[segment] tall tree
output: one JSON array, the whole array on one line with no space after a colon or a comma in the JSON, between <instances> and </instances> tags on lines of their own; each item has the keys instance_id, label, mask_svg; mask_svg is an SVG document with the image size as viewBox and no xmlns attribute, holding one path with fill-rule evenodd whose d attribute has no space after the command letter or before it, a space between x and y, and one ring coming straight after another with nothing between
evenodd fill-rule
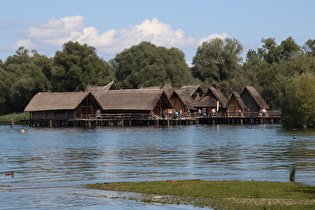
<instances>
[{"instance_id":1,"label":"tall tree","mask_svg":"<svg viewBox=\"0 0 315 210\"><path fill-rule=\"evenodd\" d=\"M10 98L10 89L13 84L14 84L15 78L15 74L11 72L9 72L1 68L0 69L0 93L1 91L0 98L0 114L4 114L12 112L14 112L14 108Z\"/></svg>"},{"instance_id":2,"label":"tall tree","mask_svg":"<svg viewBox=\"0 0 315 210\"><path fill-rule=\"evenodd\" d=\"M53 91L80 91L84 90L87 84L90 83L96 85L103 85L109 82L114 79L113 70L108 63L97 56L95 48L87 45L86 43L82 45L77 42L69 41L63 45L63 51L57 51L53 59L53 66L51 74L52 88Z\"/></svg>"},{"instance_id":3,"label":"tall tree","mask_svg":"<svg viewBox=\"0 0 315 210\"><path fill-rule=\"evenodd\" d=\"M18 70L19 72L23 72L23 74L18 76L15 80L13 85L11 86L10 91L10 98L12 102L15 112L19 112L23 111L25 107L35 94L42 91L47 91L49 87L49 82L46 77L42 72L40 67L39 67L34 64L21 64L16 66L15 68L19 68Z\"/></svg>"},{"instance_id":4,"label":"tall tree","mask_svg":"<svg viewBox=\"0 0 315 210\"><path fill-rule=\"evenodd\" d=\"M305 126L309 128L315 128L315 111L314 107L315 101L315 74L306 73L305 74L297 75L291 78L287 84L284 88L284 93L285 91L284 97L282 103L282 118L284 126L288 127L299 128Z\"/></svg>"},{"instance_id":5,"label":"tall tree","mask_svg":"<svg viewBox=\"0 0 315 210\"><path fill-rule=\"evenodd\" d=\"M286 60L299 54L302 52L300 46L296 43L292 37L288 37L287 39L282 41L280 44L281 58L282 60Z\"/></svg>"},{"instance_id":6,"label":"tall tree","mask_svg":"<svg viewBox=\"0 0 315 210\"><path fill-rule=\"evenodd\" d=\"M279 47L275 41L275 38L268 38L266 39L262 39L262 41L261 41L263 44L262 48L258 48L258 52L261 57L265 61L270 64L275 63L279 63L281 58L280 57L281 51Z\"/></svg>"},{"instance_id":7,"label":"tall tree","mask_svg":"<svg viewBox=\"0 0 315 210\"><path fill-rule=\"evenodd\" d=\"M315 56L315 39L311 39L307 40L303 47L303 49L307 54L311 56Z\"/></svg>"},{"instance_id":8,"label":"tall tree","mask_svg":"<svg viewBox=\"0 0 315 210\"><path fill-rule=\"evenodd\" d=\"M116 72L117 84L124 88L137 88L141 86L147 87L148 86L156 86L164 84L166 82L170 82L174 87L178 87L184 84L197 83L199 82L192 77L184 58L184 53L176 48L172 48L168 49L164 47L159 47L149 42L143 42L138 45L134 46L116 55L116 57L110 61L111 65L115 68Z\"/></svg>"},{"instance_id":9,"label":"tall tree","mask_svg":"<svg viewBox=\"0 0 315 210\"><path fill-rule=\"evenodd\" d=\"M282 41L279 46L276 42L275 38L271 38L263 39L262 40L263 45L262 48L258 48L258 53L263 60L270 64L277 63L281 62L280 61L288 59L300 53L301 53L301 49L297 43L296 43L292 37L288 37L287 39Z\"/></svg>"},{"instance_id":10,"label":"tall tree","mask_svg":"<svg viewBox=\"0 0 315 210\"><path fill-rule=\"evenodd\" d=\"M221 39L217 38L211 40L207 42L203 42L201 46L198 47L196 54L193 59L193 63L192 72L193 76L200 79L201 81L206 82L206 81L211 82L214 80L217 81L221 81L230 79L233 75L240 67L240 63L242 59L240 55L243 49L243 47L239 41L235 39L231 39L227 38L223 40Z\"/></svg>"},{"instance_id":11,"label":"tall tree","mask_svg":"<svg viewBox=\"0 0 315 210\"><path fill-rule=\"evenodd\" d=\"M2 103L1 110L2 114L10 112L16 112L23 111L26 105L37 92L49 90L50 83L43 72L44 66L46 66L48 72L50 71L49 67L50 63L48 58L44 59L41 63L37 62L38 58L45 57L37 54L32 57L27 49L20 47L16 52L16 54L7 58L3 65L3 69L0 75L0 81L4 80L0 85L0 90L3 94L1 96L0 100Z\"/></svg>"}]
</instances>

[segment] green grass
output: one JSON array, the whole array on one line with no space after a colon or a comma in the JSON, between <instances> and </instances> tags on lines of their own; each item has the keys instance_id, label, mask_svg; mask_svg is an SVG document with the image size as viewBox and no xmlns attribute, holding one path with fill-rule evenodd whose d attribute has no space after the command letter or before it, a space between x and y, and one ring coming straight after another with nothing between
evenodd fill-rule
<instances>
[{"instance_id":1,"label":"green grass","mask_svg":"<svg viewBox=\"0 0 315 210\"><path fill-rule=\"evenodd\" d=\"M29 112L23 112L21 113L14 113L0 116L0 122L3 123L9 123L11 122L11 118L13 118L15 124L16 123L17 123L21 121L22 120L29 120L30 118Z\"/></svg>"},{"instance_id":2,"label":"green grass","mask_svg":"<svg viewBox=\"0 0 315 210\"><path fill-rule=\"evenodd\" d=\"M224 208L225 209L243 208L258 209L309 209L315 208L315 187L293 183L267 182L245 181L209 181L184 180L180 181L163 181L141 182L125 182L113 183L93 184L87 185L87 188L113 191L136 192L146 194L145 198L140 199L140 201L149 203L153 202L179 204L187 204L199 206L206 206L218 209Z\"/></svg>"}]
</instances>

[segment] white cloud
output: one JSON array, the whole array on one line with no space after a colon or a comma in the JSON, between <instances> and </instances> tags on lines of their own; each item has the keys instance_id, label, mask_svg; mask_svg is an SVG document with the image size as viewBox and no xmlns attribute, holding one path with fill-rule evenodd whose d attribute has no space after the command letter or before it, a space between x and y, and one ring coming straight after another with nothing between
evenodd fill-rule
<instances>
[{"instance_id":1,"label":"white cloud","mask_svg":"<svg viewBox=\"0 0 315 210\"><path fill-rule=\"evenodd\" d=\"M229 36L225 33L221 33L223 34L212 34L206 37L200 39L199 41L199 45L200 45L204 42L206 42L212 39L218 38L223 39L227 38Z\"/></svg>"},{"instance_id":2,"label":"white cloud","mask_svg":"<svg viewBox=\"0 0 315 210\"><path fill-rule=\"evenodd\" d=\"M204 41L207 41L213 38L227 38L227 33L217 34L212 34L204 38L198 39L191 36L187 36L182 29L173 30L170 25L159 21L156 17L151 20L145 20L138 25L125 28L119 30L111 29L101 33L94 27L85 27L82 16L74 16L72 17L66 17L58 19L52 19L38 25L30 27L29 29L24 32L25 40L21 40L15 45L24 46L28 49L54 47L60 47L65 43L69 41L77 41L82 44L85 43L94 47L98 50L98 54L101 56L115 55L125 49L138 44L143 41L148 41L159 46L183 48L190 48L194 50Z\"/></svg>"},{"instance_id":3,"label":"white cloud","mask_svg":"<svg viewBox=\"0 0 315 210\"><path fill-rule=\"evenodd\" d=\"M39 46L31 41L30 39L23 39L25 40L20 40L16 42L16 43L12 45L8 45L2 46L0 48L1 51L11 51L15 52L18 48L22 46L26 48L27 49L31 50L33 49L37 49Z\"/></svg>"}]
</instances>

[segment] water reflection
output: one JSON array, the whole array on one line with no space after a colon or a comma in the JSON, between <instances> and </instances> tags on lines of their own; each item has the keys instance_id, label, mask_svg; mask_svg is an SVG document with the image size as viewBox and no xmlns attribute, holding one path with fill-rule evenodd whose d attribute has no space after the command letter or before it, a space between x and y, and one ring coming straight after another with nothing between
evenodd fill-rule
<instances>
[{"instance_id":1,"label":"water reflection","mask_svg":"<svg viewBox=\"0 0 315 210\"><path fill-rule=\"evenodd\" d=\"M0 185L9 185L26 187L49 186L64 186L88 183L118 181L136 181L197 178L207 180L236 180L289 181L289 170L295 162L298 166L296 177L296 181L315 185L315 131L294 131L282 130L280 126L271 125L245 126L218 126L192 125L187 126L163 128L153 127L97 128L92 129L70 128L25 128L25 133L21 135L19 126L12 127L0 126L0 141L1 145L0 162L3 172L14 170L16 175L14 178L4 177L0 178ZM62 197L72 203L73 195L66 195L51 188L46 191ZM25 198L22 192L19 196ZM7 198L7 194L0 199ZM21 204L29 201L23 200ZM294 140L292 136L298 136ZM37 200L36 196L31 200ZM16 196L13 192L11 196Z\"/></svg>"}]
</instances>

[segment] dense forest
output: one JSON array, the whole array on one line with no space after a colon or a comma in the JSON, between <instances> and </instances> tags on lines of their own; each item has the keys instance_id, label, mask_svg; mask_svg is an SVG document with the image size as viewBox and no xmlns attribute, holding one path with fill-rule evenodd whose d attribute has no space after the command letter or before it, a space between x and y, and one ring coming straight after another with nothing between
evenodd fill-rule
<instances>
[{"instance_id":1,"label":"dense forest","mask_svg":"<svg viewBox=\"0 0 315 210\"><path fill-rule=\"evenodd\" d=\"M244 85L252 85L260 92L272 109L282 109L284 125L290 127L315 127L315 39L307 40L303 46L299 46L291 36L278 44L274 38L262 39L262 47L255 50L248 50L245 60L241 56L244 46L236 39L213 39L203 43L196 49L196 53L193 58L191 67L187 65L184 54L180 49L160 47L148 42L143 42L123 51L107 62L98 56L95 47L70 41L64 44L62 50L55 53L54 57L50 58L44 55L40 55L36 50L31 50L20 47L15 54L10 56L4 61L0 60L0 114L19 112L23 111L28 102L37 92L44 91L54 92L83 91L88 83L103 86L114 80L119 88L134 88L163 85L167 82L171 83L173 87L192 84L200 84L205 88L214 82L219 85L220 89L227 97L231 91L240 91Z\"/></svg>"}]
</instances>

